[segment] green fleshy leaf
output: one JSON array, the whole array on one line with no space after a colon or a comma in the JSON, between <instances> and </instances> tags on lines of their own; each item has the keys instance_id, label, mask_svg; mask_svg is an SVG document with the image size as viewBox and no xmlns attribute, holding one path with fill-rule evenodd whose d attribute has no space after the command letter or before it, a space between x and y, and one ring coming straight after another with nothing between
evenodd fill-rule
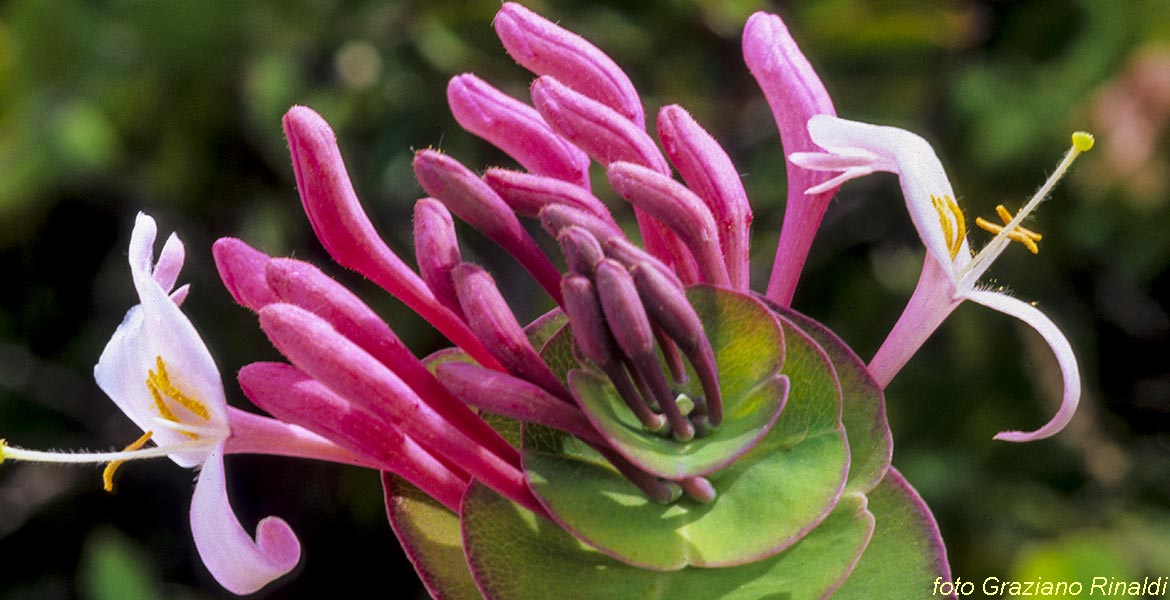
<instances>
[{"instance_id":1,"label":"green fleshy leaf","mask_svg":"<svg viewBox=\"0 0 1170 600\"><path fill-rule=\"evenodd\" d=\"M890 466L893 446L892 436L886 416L884 393L870 375L864 362L834 333L823 325L804 315L792 310L771 305L771 307L811 336L828 355L835 367L843 396L843 409L842 420L846 430L851 457L850 472L845 493L863 493L869 491L882 480Z\"/></svg>"},{"instance_id":2,"label":"green fleshy leaf","mask_svg":"<svg viewBox=\"0 0 1170 600\"><path fill-rule=\"evenodd\" d=\"M463 507L463 529L472 569L485 597L491 600L531 600L553 598L560 600L627 600L633 598L668 598L679 600L807 600L825 597L851 568L873 531L873 519L859 496L842 501L822 524L786 551L747 565L713 569L693 567L669 572L646 570L621 563L591 548L548 521L477 484L468 492Z\"/></svg>"},{"instance_id":3,"label":"green fleshy leaf","mask_svg":"<svg viewBox=\"0 0 1170 600\"><path fill-rule=\"evenodd\" d=\"M482 600L464 557L463 542L459 516L411 484L391 473L383 472L383 483L388 517L392 528L416 571L433 598L440 600Z\"/></svg>"},{"instance_id":4,"label":"green fleshy leaf","mask_svg":"<svg viewBox=\"0 0 1170 600\"><path fill-rule=\"evenodd\" d=\"M660 477L676 480L692 476L705 475L727 466L758 443L772 427L784 406L788 388L787 379L777 374L784 360L784 336L765 306L752 298L732 292L710 288L693 288L688 295L705 328L717 361L725 416L723 424L708 435L682 443L646 430L626 405L607 377L597 371L578 369L569 373L569 384L582 409L602 436L624 457L647 472ZM688 382L673 391L695 398L704 394L697 376L688 364Z\"/></svg>"},{"instance_id":5,"label":"green fleshy leaf","mask_svg":"<svg viewBox=\"0 0 1170 600\"><path fill-rule=\"evenodd\" d=\"M931 596L935 579L941 577L943 581L950 581L951 577L945 549L936 523L929 509L917 493L897 470L891 467L886 476L868 495L868 507L876 521L873 537L853 572L845 583L833 596L834 600L882 598L923 598Z\"/></svg>"},{"instance_id":6,"label":"green fleshy leaf","mask_svg":"<svg viewBox=\"0 0 1170 600\"><path fill-rule=\"evenodd\" d=\"M686 499L664 506L649 500L593 449L566 434L541 427L525 426L523 454L525 470L531 487L557 521L582 540L630 564L666 571L687 566L729 566L753 561L790 547L828 515L841 495L848 469L848 452L841 420L841 396L830 361L810 337L788 323L782 324L788 350L782 371L794 383L783 415L766 437L744 456L709 478L718 492L714 502L702 505ZM752 352L744 351L725 361L718 354L720 369L759 371L769 368L751 360ZM701 287L690 298L702 315L720 295ZM777 322L766 311L762 317Z\"/></svg>"}]
</instances>

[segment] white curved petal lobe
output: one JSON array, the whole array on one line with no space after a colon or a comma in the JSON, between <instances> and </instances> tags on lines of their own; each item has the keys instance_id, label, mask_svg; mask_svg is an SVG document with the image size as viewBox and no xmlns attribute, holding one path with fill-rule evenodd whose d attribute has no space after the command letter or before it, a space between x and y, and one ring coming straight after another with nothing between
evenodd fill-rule
<instances>
[{"instance_id":1,"label":"white curved petal lobe","mask_svg":"<svg viewBox=\"0 0 1170 600\"><path fill-rule=\"evenodd\" d=\"M209 456L202 469L193 494L190 515L192 532L200 557L215 579L226 589L238 595L250 594L293 569L300 559L300 543L286 522L276 517L265 518L258 523L256 539L252 539L239 522L228 500L223 462L223 444L219 444Z\"/></svg>"},{"instance_id":2,"label":"white curved petal lobe","mask_svg":"<svg viewBox=\"0 0 1170 600\"><path fill-rule=\"evenodd\" d=\"M998 440L1020 442L1034 441L1052 436L1062 430L1072 418L1079 403L1081 393L1079 371L1076 359L1068 340L1052 321L1040 311L1026 302L998 293L986 291L972 291L965 296L970 300L1021 320L1037 331L1051 348L1055 355L1062 374L1063 384L1063 396L1061 405L1057 412L1048 423L1033 432L1011 431L1001 432L994 437Z\"/></svg>"}]
</instances>

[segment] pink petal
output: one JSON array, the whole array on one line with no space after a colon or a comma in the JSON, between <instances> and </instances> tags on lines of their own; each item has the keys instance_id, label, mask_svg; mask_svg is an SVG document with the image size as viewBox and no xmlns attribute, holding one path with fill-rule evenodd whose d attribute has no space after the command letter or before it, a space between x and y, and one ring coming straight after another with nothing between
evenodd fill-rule
<instances>
[{"instance_id":1,"label":"pink petal","mask_svg":"<svg viewBox=\"0 0 1170 600\"><path fill-rule=\"evenodd\" d=\"M158 284L165 292L170 293L174 286L184 262L185 254L184 246L175 233L172 233L165 242L154 269L153 276Z\"/></svg>"},{"instance_id":2,"label":"pink petal","mask_svg":"<svg viewBox=\"0 0 1170 600\"><path fill-rule=\"evenodd\" d=\"M299 369L350 402L369 410L421 444L431 452L445 457L503 495L539 513L544 512L527 486L518 465L503 460L483 448L479 442L460 431L439 415L396 375L363 350L342 336L321 318L306 310L287 304L273 304L260 311L260 324L274 346Z\"/></svg>"},{"instance_id":3,"label":"pink petal","mask_svg":"<svg viewBox=\"0 0 1170 600\"><path fill-rule=\"evenodd\" d=\"M552 75L577 91L611 108L639 127L644 127L644 115L637 92L626 74L605 54L591 43L518 4L505 3L493 21L493 25L507 52L518 63L538 75Z\"/></svg>"},{"instance_id":4,"label":"pink petal","mask_svg":"<svg viewBox=\"0 0 1170 600\"><path fill-rule=\"evenodd\" d=\"M1037 331L1053 351L1062 374L1063 386L1063 395L1061 405L1056 414L1043 426L1033 432L1011 431L1001 432L994 437L998 440L1020 442L1040 440L1054 435L1063 429L1072 419L1080 400L1081 388L1078 364L1068 340L1052 321L1039 310L1027 302L999 293L987 291L973 291L966 294L966 298L995 310L1019 319Z\"/></svg>"},{"instance_id":5,"label":"pink petal","mask_svg":"<svg viewBox=\"0 0 1170 600\"><path fill-rule=\"evenodd\" d=\"M748 19L743 36L743 50L745 61L767 99L779 130L785 154L815 150L807 130L807 122L814 115L835 113L831 100L822 82L791 36L779 16L758 12ZM827 177L799 168L789 163L787 167L788 191L783 225L766 296L783 307L789 305L814 236L835 189L827 190L810 198L803 193Z\"/></svg>"},{"instance_id":6,"label":"pink petal","mask_svg":"<svg viewBox=\"0 0 1170 600\"><path fill-rule=\"evenodd\" d=\"M463 74L455 77L449 82L447 93L449 105L455 118L464 129L486 140L502 150L531 172L569 182L588 190L590 160L585 153L553 132L534 108L501 92L472 74Z\"/></svg>"},{"instance_id":7,"label":"pink petal","mask_svg":"<svg viewBox=\"0 0 1170 600\"><path fill-rule=\"evenodd\" d=\"M216 448L204 463L193 494L190 515L193 538L201 558L215 579L226 589L238 595L250 594L292 570L300 559L300 544L288 524L280 518L268 517L259 522L255 541L250 537L238 520L228 500L223 462L223 447Z\"/></svg>"}]
</instances>

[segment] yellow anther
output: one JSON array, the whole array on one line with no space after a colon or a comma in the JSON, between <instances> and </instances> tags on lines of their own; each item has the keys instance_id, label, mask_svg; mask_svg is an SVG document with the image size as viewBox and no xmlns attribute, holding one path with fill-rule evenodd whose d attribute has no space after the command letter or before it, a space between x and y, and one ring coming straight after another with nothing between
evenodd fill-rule
<instances>
[{"instance_id":1,"label":"yellow anther","mask_svg":"<svg viewBox=\"0 0 1170 600\"><path fill-rule=\"evenodd\" d=\"M185 394L176 387L171 381L162 357L158 356L156 360L157 371L148 371L147 385L150 389L162 417L177 422L174 413L167 408L163 399L164 396L173 400L190 412L206 421L210 420L210 411L203 403Z\"/></svg>"},{"instance_id":2,"label":"yellow anther","mask_svg":"<svg viewBox=\"0 0 1170 600\"><path fill-rule=\"evenodd\" d=\"M113 492L113 477L118 468L126 461L123 460L117 460L109 462L102 473L104 488L106 492ZM153 431L146 431L143 435L125 448L123 452L135 451L141 449L145 444L153 435Z\"/></svg>"},{"instance_id":3,"label":"yellow anther","mask_svg":"<svg viewBox=\"0 0 1170 600\"><path fill-rule=\"evenodd\" d=\"M1009 239L1023 244L1028 250L1034 254L1038 254L1038 245L1035 243L1041 239L1041 235L1018 226L1003 234ZM988 232L997 235L1004 231L1004 227L988 221L978 216L976 220L976 225ZM1005 221L1010 222L1010 217Z\"/></svg>"},{"instance_id":4,"label":"yellow anther","mask_svg":"<svg viewBox=\"0 0 1170 600\"><path fill-rule=\"evenodd\" d=\"M1080 152L1087 152L1093 148L1095 141L1094 136L1088 132L1080 131L1072 133L1072 145Z\"/></svg>"},{"instance_id":5,"label":"yellow anther","mask_svg":"<svg viewBox=\"0 0 1170 600\"><path fill-rule=\"evenodd\" d=\"M966 237L966 230L965 219L961 210L956 201L951 196L938 197L932 195L930 198L933 206L939 214L940 222L951 259L954 260L958 254Z\"/></svg>"}]
</instances>

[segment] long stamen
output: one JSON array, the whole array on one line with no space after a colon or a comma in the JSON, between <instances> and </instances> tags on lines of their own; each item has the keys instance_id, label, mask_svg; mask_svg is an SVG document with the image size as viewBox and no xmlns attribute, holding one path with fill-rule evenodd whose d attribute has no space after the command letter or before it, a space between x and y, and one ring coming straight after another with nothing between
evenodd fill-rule
<instances>
[{"instance_id":1,"label":"long stamen","mask_svg":"<svg viewBox=\"0 0 1170 600\"><path fill-rule=\"evenodd\" d=\"M930 199L939 216L941 226L942 226L950 257L952 261L956 258L966 238L966 225L964 216L956 201L950 196L939 197L931 195Z\"/></svg>"},{"instance_id":2,"label":"long stamen","mask_svg":"<svg viewBox=\"0 0 1170 600\"><path fill-rule=\"evenodd\" d=\"M220 442L221 440L200 439L161 447L154 447L113 452L52 452L33 450L10 446L4 441L0 439L0 463L7 459L29 462L37 462L71 464L102 464L114 461L121 461L158 458L189 450L201 449Z\"/></svg>"},{"instance_id":3,"label":"long stamen","mask_svg":"<svg viewBox=\"0 0 1170 600\"><path fill-rule=\"evenodd\" d=\"M124 460L115 460L108 463L102 474L103 482L103 489L107 492L113 492L113 477L118 468L126 461ZM153 431L146 431L143 435L123 449L124 452L137 450L141 449L152 436Z\"/></svg>"},{"instance_id":4,"label":"long stamen","mask_svg":"<svg viewBox=\"0 0 1170 600\"><path fill-rule=\"evenodd\" d=\"M1037 254L1039 249L1036 243L1042 239L1042 235L1020 225L1005 234L1009 240L1021 243L1033 254ZM980 217L976 219L976 223L980 228L997 235L1004 231L1007 224L1011 222L1013 215L1002 205L998 205L995 210L1005 226L1002 226L992 223Z\"/></svg>"},{"instance_id":5,"label":"long stamen","mask_svg":"<svg viewBox=\"0 0 1170 600\"><path fill-rule=\"evenodd\" d=\"M960 287L971 287L986 271L994 261L1012 240L1009 233L1016 230L1022 222L1026 218L1045 200L1056 184L1080 154L1088 151L1094 146L1094 138L1090 133L1078 131L1072 134L1072 145L1052 174L1025 205L967 265L963 270L958 273L957 279Z\"/></svg>"},{"instance_id":6,"label":"long stamen","mask_svg":"<svg viewBox=\"0 0 1170 600\"><path fill-rule=\"evenodd\" d=\"M209 409L201 402L188 396L178 389L171 381L164 362L161 356L156 356L156 371L149 371L147 383L155 397L156 404L160 404L160 412L163 411L159 397L160 394L175 401L192 413L206 421L210 421L211 415ZM171 412L169 419L178 421ZM164 418L169 416L164 413Z\"/></svg>"}]
</instances>

